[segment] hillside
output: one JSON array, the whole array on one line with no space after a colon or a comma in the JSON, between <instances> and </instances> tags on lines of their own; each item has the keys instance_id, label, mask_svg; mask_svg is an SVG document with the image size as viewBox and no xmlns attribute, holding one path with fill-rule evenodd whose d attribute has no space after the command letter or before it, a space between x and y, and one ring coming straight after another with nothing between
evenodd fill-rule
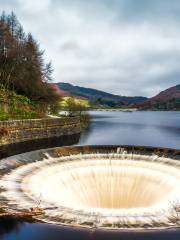
<instances>
[{"instance_id":1,"label":"hillside","mask_svg":"<svg viewBox=\"0 0 180 240\"><path fill-rule=\"evenodd\" d=\"M178 85L173 87L172 87L165 90L161 92L155 96L149 99L143 103L138 106L142 109L162 110L180 110L180 85Z\"/></svg>"},{"instance_id":2,"label":"hillside","mask_svg":"<svg viewBox=\"0 0 180 240\"><path fill-rule=\"evenodd\" d=\"M132 97L122 96L112 94L102 91L90 88L81 87L72 85L73 84L59 82L61 83L57 83L55 84L59 87L60 91L65 91L68 97L68 95L69 95L86 99L94 106L98 106L117 107L128 106L130 105L144 102L147 98L139 96Z\"/></svg>"},{"instance_id":3,"label":"hillside","mask_svg":"<svg viewBox=\"0 0 180 240\"><path fill-rule=\"evenodd\" d=\"M4 86L0 84L0 122L1 120L20 119L26 119L39 118L44 117L44 113L38 109L38 106L27 97L22 95L17 94L15 91L6 90Z\"/></svg>"},{"instance_id":4,"label":"hillside","mask_svg":"<svg viewBox=\"0 0 180 240\"><path fill-rule=\"evenodd\" d=\"M44 56L44 51L40 47L39 43L35 40L31 33L25 33L22 26L13 12L10 15L3 12L0 18L0 119L15 119L39 117L41 114L45 117L47 113L55 113L60 100L60 95L49 83L52 78L52 74L53 70L50 62L46 62Z\"/></svg>"},{"instance_id":5,"label":"hillside","mask_svg":"<svg viewBox=\"0 0 180 240\"><path fill-rule=\"evenodd\" d=\"M50 83L51 87L55 92L57 94L61 96L62 97L67 97L71 96L70 92L68 91L66 91L62 89L56 84Z\"/></svg>"}]
</instances>

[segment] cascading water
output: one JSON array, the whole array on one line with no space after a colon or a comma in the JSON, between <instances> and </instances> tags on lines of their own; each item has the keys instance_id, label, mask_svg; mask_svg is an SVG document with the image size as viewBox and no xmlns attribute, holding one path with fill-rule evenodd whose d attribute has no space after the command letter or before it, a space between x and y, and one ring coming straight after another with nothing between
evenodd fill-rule
<instances>
[{"instance_id":1,"label":"cascading water","mask_svg":"<svg viewBox=\"0 0 180 240\"><path fill-rule=\"evenodd\" d=\"M85 151L79 147L66 148L68 149L79 149L71 153L62 154L61 148L42 152L38 152L18 155L1 161L0 165L2 174L0 182L3 189L1 194L1 198L5 199L9 206L16 206L17 209L29 209L40 203L41 208L45 209L44 215L38 218L47 222L51 222L61 224L68 224L76 226L120 228L126 228L163 227L176 226L180 220L179 214L180 190L180 168L179 153L174 157L162 154L159 155L153 151L145 153L144 149L132 150L120 147L113 148L113 151L103 151L100 147L100 153L96 153L99 149L93 149L92 153ZM8 168L11 168L11 172L5 173Z\"/></svg>"}]
</instances>

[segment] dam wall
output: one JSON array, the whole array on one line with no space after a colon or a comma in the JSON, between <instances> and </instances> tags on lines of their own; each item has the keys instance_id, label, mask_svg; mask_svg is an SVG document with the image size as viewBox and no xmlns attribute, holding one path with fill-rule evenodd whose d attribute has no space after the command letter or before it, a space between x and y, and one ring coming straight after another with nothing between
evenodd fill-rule
<instances>
[{"instance_id":1,"label":"dam wall","mask_svg":"<svg viewBox=\"0 0 180 240\"><path fill-rule=\"evenodd\" d=\"M80 134L81 130L81 125L80 118L78 117L65 117L63 118L54 118L36 119L20 120L0 121L0 146L2 146L20 143L31 141L35 141L45 139L49 139L62 137L66 136L70 137L72 135Z\"/></svg>"}]
</instances>

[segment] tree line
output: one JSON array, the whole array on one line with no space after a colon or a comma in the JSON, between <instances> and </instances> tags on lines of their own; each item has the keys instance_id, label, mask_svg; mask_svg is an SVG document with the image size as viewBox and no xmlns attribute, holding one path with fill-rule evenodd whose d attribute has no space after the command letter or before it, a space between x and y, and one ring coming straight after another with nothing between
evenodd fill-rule
<instances>
[{"instance_id":1,"label":"tree line","mask_svg":"<svg viewBox=\"0 0 180 240\"><path fill-rule=\"evenodd\" d=\"M44 51L41 50L38 43L33 37L31 33L26 34L24 31L22 26L13 12L11 14L7 14L3 12L0 17L0 83L8 90L14 91L18 94L26 96L32 101L36 103L42 107L46 108L57 103L60 99L60 97L54 90L51 86L50 82L52 79L52 74L53 70L50 62L46 63L44 59Z\"/></svg>"}]
</instances>

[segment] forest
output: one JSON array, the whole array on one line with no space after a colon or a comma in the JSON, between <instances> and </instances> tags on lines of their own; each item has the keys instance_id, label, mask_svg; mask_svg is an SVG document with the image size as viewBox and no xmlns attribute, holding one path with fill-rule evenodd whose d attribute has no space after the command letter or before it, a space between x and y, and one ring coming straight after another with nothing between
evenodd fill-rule
<instances>
[{"instance_id":1,"label":"forest","mask_svg":"<svg viewBox=\"0 0 180 240\"><path fill-rule=\"evenodd\" d=\"M8 119L10 115L28 118L40 116L50 112L56 111L58 105L60 101L61 96L55 92L50 83L52 80L52 73L53 71L51 62L46 63L44 59L44 51L40 49L40 46L30 32L26 34L16 16L13 12L10 15L3 12L0 17L0 114L1 118Z\"/></svg>"}]
</instances>

